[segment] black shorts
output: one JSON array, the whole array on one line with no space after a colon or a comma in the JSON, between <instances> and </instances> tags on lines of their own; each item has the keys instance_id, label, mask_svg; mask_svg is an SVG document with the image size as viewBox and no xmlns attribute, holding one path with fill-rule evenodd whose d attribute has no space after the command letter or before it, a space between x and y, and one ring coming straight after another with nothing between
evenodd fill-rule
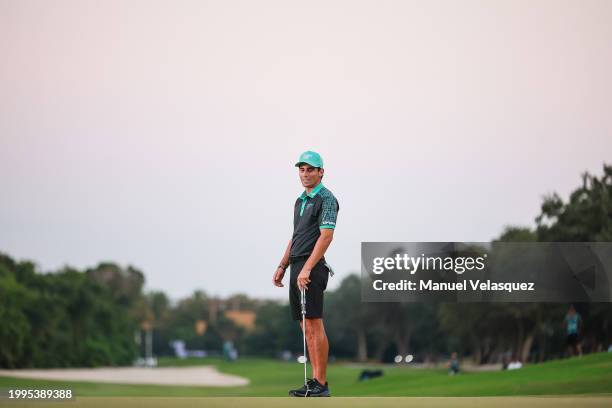
<instances>
[{"instance_id":1,"label":"black shorts","mask_svg":"<svg viewBox=\"0 0 612 408\"><path fill-rule=\"evenodd\" d=\"M323 317L323 302L324 292L327 286L329 271L324 260L320 260L313 268L310 275L310 282L307 286L306 295L306 318L314 319ZM307 260L302 260L291 264L290 269L290 275L289 296L292 318L295 320L302 320L301 309L301 299L300 290L297 284L297 278Z\"/></svg>"},{"instance_id":2,"label":"black shorts","mask_svg":"<svg viewBox=\"0 0 612 408\"><path fill-rule=\"evenodd\" d=\"M576 333L572 333L574 334L569 334L566 341L568 346L576 346L579 342L578 334Z\"/></svg>"}]
</instances>

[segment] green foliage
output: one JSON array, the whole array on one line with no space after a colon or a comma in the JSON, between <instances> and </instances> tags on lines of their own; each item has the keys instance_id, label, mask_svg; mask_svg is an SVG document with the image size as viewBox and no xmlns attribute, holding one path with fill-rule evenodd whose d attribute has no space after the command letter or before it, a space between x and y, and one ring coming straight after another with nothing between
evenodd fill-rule
<instances>
[{"instance_id":1,"label":"green foliage","mask_svg":"<svg viewBox=\"0 0 612 408\"><path fill-rule=\"evenodd\" d=\"M262 305L257 312L256 325L255 329L245 340L245 352L252 355L275 356L280 352L284 350L288 350L296 353L300 351L302 346L300 326L291 318L290 308L288 304L280 304L271 300Z\"/></svg>"},{"instance_id":2,"label":"green foliage","mask_svg":"<svg viewBox=\"0 0 612 408\"><path fill-rule=\"evenodd\" d=\"M537 234L540 241L559 242L607 242L612 241L612 165L603 165L604 174L599 178L586 172L582 177L583 181L582 186L571 193L569 200L566 204L556 193L546 197L541 208L541 214L536 218L537 228Z\"/></svg>"},{"instance_id":3,"label":"green foliage","mask_svg":"<svg viewBox=\"0 0 612 408\"><path fill-rule=\"evenodd\" d=\"M533 242L537 241L537 236L530 228L524 227L506 226L504 230L498 239L493 240L493 242Z\"/></svg>"},{"instance_id":4,"label":"green foliage","mask_svg":"<svg viewBox=\"0 0 612 408\"><path fill-rule=\"evenodd\" d=\"M3 323L0 327L0 367L56 367L131 364L137 354L133 339L135 325L128 315L130 300L103 282L96 281L89 275L67 267L55 273L43 274L36 272L34 263L28 262L16 262L4 254L0 258L0 316Z\"/></svg>"},{"instance_id":5,"label":"green foliage","mask_svg":"<svg viewBox=\"0 0 612 408\"><path fill-rule=\"evenodd\" d=\"M20 360L25 358L26 344L31 328L28 318L23 311L27 303L31 301L31 295L25 287L17 282L14 275L10 272L6 264L0 264L0 323L0 359L0 367L14 368L18 366Z\"/></svg>"},{"instance_id":6,"label":"green foliage","mask_svg":"<svg viewBox=\"0 0 612 408\"><path fill-rule=\"evenodd\" d=\"M537 361L547 358L560 356L563 352L563 334L560 323L567 309L567 304L505 304L497 303L484 308L480 305L445 305L438 311L442 324L447 332L461 339L462 351L474 355L478 361L486 361L492 348L509 351L514 357L526 360L534 349L538 354L531 358ZM535 232L526 227L507 227L495 242L557 242L612 241L612 166L604 165L604 174L600 179L585 172L582 186L571 193L569 201L565 203L556 193L546 197L541 208L541 214L536 218L537 228ZM607 347L612 334L612 307L608 304L584 304L579 308L585 322L584 332L585 344L596 350ZM497 259L511 269L520 269L520 263L527 261L528 254L522 253L518 257L510 247L507 254L498 253Z\"/></svg>"}]
</instances>

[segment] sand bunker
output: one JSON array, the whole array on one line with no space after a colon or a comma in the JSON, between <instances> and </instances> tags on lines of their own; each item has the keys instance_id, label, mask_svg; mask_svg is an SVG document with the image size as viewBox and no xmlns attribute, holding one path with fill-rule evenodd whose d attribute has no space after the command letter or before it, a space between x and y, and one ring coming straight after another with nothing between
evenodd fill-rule
<instances>
[{"instance_id":1,"label":"sand bunker","mask_svg":"<svg viewBox=\"0 0 612 408\"><path fill-rule=\"evenodd\" d=\"M249 385L249 380L238 376L220 373L214 367L204 366L196 367L164 367L158 368L122 367L63 369L32 369L0 370L0 376L6 376L22 378L42 379L64 381L80 381L127 384L181 385L186 386L213 386L228 387Z\"/></svg>"}]
</instances>

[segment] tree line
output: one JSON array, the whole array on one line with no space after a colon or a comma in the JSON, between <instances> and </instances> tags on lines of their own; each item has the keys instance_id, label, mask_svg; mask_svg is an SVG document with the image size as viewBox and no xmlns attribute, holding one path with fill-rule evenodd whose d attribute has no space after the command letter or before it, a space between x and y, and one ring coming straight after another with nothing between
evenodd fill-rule
<instances>
[{"instance_id":1,"label":"tree line","mask_svg":"<svg viewBox=\"0 0 612 408\"><path fill-rule=\"evenodd\" d=\"M277 356L284 351L298 352L301 348L301 333L296 323L292 322L288 303L255 299L242 294L223 299L208 296L205 291L196 291L190 296L174 303L161 291L143 292L145 275L133 266L123 268L113 263L104 263L82 271L67 266L52 273L40 273L31 261L16 261L6 254L0 254L0 368L129 365L142 353L142 329L153 329L153 351L155 355L172 355L171 340L184 340L188 349L221 350L224 342L231 339L242 355ZM568 304L531 303L459 304L437 303L361 303L361 281L356 273L345 277L336 290L327 292L325 303L326 327L332 353L335 357L363 361L391 361L396 354L413 354L418 360L435 361L455 351L480 363L498 362L505 357L534 362L561 357L565 351L565 335L562 323ZM582 174L582 184L572 192L567 203L556 194L545 197L534 227L507 227L495 241L520 242L612 242L612 166L604 165L601 177L586 173ZM612 341L612 303L585 303L575 305L583 320L583 345L586 352L607 349ZM254 327L247 327L228 317L228 310L251 311L256 317ZM199 331L195 328L196 322L204 322Z\"/></svg>"}]
</instances>

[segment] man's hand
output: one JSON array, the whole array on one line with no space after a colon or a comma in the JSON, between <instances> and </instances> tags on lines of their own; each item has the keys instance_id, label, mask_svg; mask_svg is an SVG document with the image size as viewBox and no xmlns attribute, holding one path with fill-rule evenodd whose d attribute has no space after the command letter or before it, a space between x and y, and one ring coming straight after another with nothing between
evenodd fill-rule
<instances>
[{"instance_id":1,"label":"man's hand","mask_svg":"<svg viewBox=\"0 0 612 408\"><path fill-rule=\"evenodd\" d=\"M310 283L310 275L311 271L312 270L303 268L297 278L297 284L301 291L302 287L303 288L307 290L308 289L307 284Z\"/></svg>"},{"instance_id":2,"label":"man's hand","mask_svg":"<svg viewBox=\"0 0 612 408\"><path fill-rule=\"evenodd\" d=\"M283 283L282 282L283 276L284 278L285 270L281 267L279 266L276 270L273 277L273 284L278 287L284 287Z\"/></svg>"}]
</instances>

